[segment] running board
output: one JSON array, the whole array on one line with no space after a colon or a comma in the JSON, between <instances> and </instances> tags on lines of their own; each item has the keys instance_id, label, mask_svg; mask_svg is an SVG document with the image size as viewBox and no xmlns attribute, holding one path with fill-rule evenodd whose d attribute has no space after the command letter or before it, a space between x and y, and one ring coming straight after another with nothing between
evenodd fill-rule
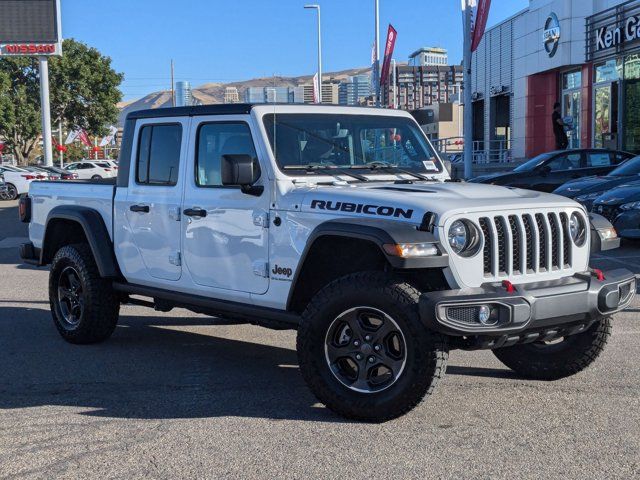
<instances>
[{"instance_id":1,"label":"running board","mask_svg":"<svg viewBox=\"0 0 640 480\"><path fill-rule=\"evenodd\" d=\"M213 299L207 297L166 290L150 287L118 282L113 282L114 290L131 295L137 295L162 300L172 304L177 307L182 307L200 313L234 319L242 319L254 324L274 329L297 329L300 322L300 315L288 311L236 302Z\"/></svg>"}]
</instances>

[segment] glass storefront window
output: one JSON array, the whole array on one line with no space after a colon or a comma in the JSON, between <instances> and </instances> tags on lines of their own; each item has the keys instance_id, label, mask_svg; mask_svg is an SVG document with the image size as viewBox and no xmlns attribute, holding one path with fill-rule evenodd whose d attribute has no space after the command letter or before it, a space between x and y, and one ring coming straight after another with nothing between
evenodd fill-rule
<instances>
[{"instance_id":1,"label":"glass storefront window","mask_svg":"<svg viewBox=\"0 0 640 480\"><path fill-rule=\"evenodd\" d=\"M581 87L582 72L578 70L578 71L563 73L563 90L579 88Z\"/></svg>"},{"instance_id":2,"label":"glass storefront window","mask_svg":"<svg viewBox=\"0 0 640 480\"><path fill-rule=\"evenodd\" d=\"M625 58L624 73L625 80L633 80L640 79L640 54L633 54L635 55L630 55Z\"/></svg>"},{"instance_id":3,"label":"glass storefront window","mask_svg":"<svg viewBox=\"0 0 640 480\"><path fill-rule=\"evenodd\" d=\"M595 66L595 83L610 82L619 80L622 76L622 67L623 67L621 59L612 59L600 64Z\"/></svg>"}]
</instances>

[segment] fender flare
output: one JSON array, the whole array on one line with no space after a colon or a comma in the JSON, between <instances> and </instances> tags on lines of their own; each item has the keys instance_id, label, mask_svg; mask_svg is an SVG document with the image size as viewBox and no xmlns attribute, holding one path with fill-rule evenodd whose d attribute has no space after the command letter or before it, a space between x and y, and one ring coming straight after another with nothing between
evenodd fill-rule
<instances>
[{"instance_id":1,"label":"fender flare","mask_svg":"<svg viewBox=\"0 0 640 480\"><path fill-rule=\"evenodd\" d=\"M52 258L47 258L46 253L46 246L50 240L51 230L49 227L52 221L60 219L75 222L81 226L87 239L95 260L101 277L106 278L120 278L120 273L114 253L113 244L109 236L107 228L101 215L97 210L87 207L71 205L64 205L55 207L51 210L47 218L43 240L43 247L40 253L40 265L45 265L51 262Z\"/></svg>"},{"instance_id":2,"label":"fender flare","mask_svg":"<svg viewBox=\"0 0 640 480\"><path fill-rule=\"evenodd\" d=\"M388 220L361 218L331 220L320 224L312 231L307 240L306 245L300 257L292 282L287 301L287 308L289 308L301 274L308 256L317 240L326 236L353 238L371 242L378 247L390 265L396 269L441 269L449 266L449 257L433 233L419 230L413 225L403 222ZM431 243L436 244L440 252L439 256L406 259L390 255L382 248L386 244L399 244L401 243Z\"/></svg>"}]
</instances>

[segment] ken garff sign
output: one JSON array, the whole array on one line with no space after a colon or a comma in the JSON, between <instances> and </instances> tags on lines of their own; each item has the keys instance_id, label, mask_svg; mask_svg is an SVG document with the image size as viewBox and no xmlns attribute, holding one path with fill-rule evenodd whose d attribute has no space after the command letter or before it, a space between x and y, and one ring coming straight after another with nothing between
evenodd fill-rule
<instances>
[{"instance_id":1,"label":"ken garff sign","mask_svg":"<svg viewBox=\"0 0 640 480\"><path fill-rule=\"evenodd\" d=\"M604 26L596 29L595 42L595 52L601 51L640 39L640 16L634 15L624 20L622 27L615 24Z\"/></svg>"},{"instance_id":2,"label":"ken garff sign","mask_svg":"<svg viewBox=\"0 0 640 480\"><path fill-rule=\"evenodd\" d=\"M558 49L561 36L561 29L559 19L555 13L551 13L545 23L543 34L543 40L545 51L548 53L549 57L553 57L556 53Z\"/></svg>"}]
</instances>

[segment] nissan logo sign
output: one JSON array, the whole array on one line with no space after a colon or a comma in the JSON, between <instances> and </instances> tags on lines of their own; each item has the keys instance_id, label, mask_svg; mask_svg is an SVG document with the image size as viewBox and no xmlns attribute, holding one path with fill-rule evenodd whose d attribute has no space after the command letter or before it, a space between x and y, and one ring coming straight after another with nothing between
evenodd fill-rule
<instances>
[{"instance_id":1,"label":"nissan logo sign","mask_svg":"<svg viewBox=\"0 0 640 480\"><path fill-rule=\"evenodd\" d=\"M544 47L549 56L552 57L556 54L561 36L561 30L560 23L556 14L551 12L545 23L543 34Z\"/></svg>"}]
</instances>

